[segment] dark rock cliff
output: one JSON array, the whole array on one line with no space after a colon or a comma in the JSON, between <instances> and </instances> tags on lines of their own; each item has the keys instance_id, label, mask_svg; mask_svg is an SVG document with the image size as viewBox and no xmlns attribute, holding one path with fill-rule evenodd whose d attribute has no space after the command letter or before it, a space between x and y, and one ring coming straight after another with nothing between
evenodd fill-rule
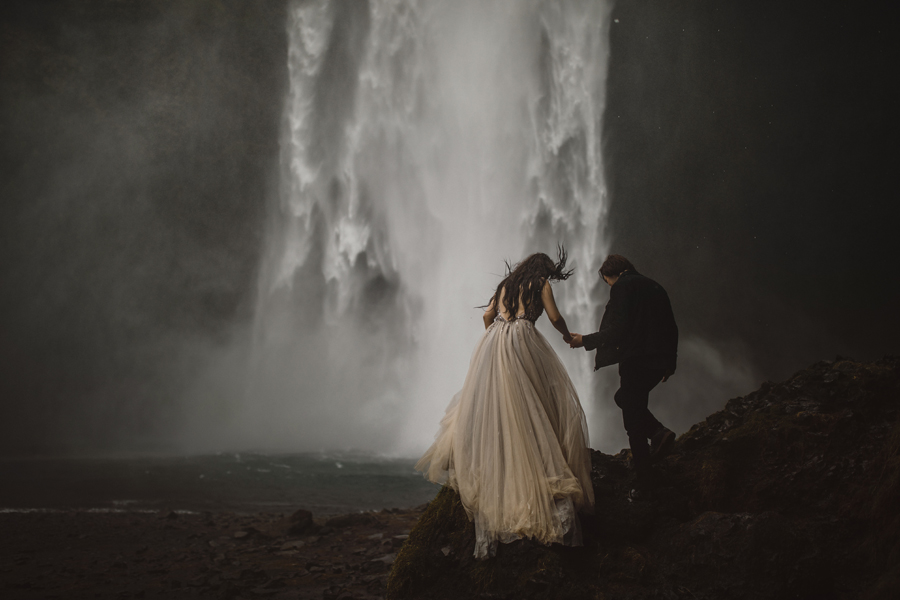
<instances>
[{"instance_id":1,"label":"dark rock cliff","mask_svg":"<svg viewBox=\"0 0 900 600\"><path fill-rule=\"evenodd\" d=\"M871 359L894 351L900 327L900 279L895 258L900 252L900 238L893 233L897 209L894 176L900 130L896 69L900 48L893 30L894 4L880 0L867 3L864 15L839 2L794 3L633 0L615 3L612 15L606 106L603 118L605 175L610 199L608 223L616 249L669 290L679 326L720 346L738 340L752 350L752 361L766 378L781 380L797 368L834 352ZM838 272L844 285L833 285Z\"/></svg>"},{"instance_id":2,"label":"dark rock cliff","mask_svg":"<svg viewBox=\"0 0 900 600\"><path fill-rule=\"evenodd\" d=\"M0 453L88 452L125 446L151 449L178 427L179 399L212 350L230 339L232 325L249 320L263 243L267 201L276 196L282 111L287 84L286 2L218 0L135 2L115 0L52 0L37 2L10 0L0 5L0 279L0 396L10 401L0 403Z\"/></svg>"},{"instance_id":3,"label":"dark rock cliff","mask_svg":"<svg viewBox=\"0 0 900 600\"><path fill-rule=\"evenodd\" d=\"M593 599L850 598L893 598L900 583L900 360L888 357L868 364L845 359L818 363L779 384L766 383L750 395L734 399L679 438L674 453L658 466L656 486L636 492L626 450L615 456L594 452L592 477L596 498L596 517L585 521L585 548L545 547L527 540L501 546L496 558L480 562L473 560L474 533L455 492L446 488L431 502L398 556L389 581L389 598L589 598Z\"/></svg>"}]
</instances>

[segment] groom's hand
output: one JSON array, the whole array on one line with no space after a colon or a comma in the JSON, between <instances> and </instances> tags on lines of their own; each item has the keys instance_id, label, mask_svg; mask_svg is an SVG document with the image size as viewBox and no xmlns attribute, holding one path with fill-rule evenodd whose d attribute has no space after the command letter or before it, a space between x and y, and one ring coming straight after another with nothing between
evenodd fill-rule
<instances>
[{"instance_id":1,"label":"groom's hand","mask_svg":"<svg viewBox=\"0 0 900 600\"><path fill-rule=\"evenodd\" d=\"M572 338L569 342L570 348L579 348L583 347L583 342L581 334L572 334Z\"/></svg>"}]
</instances>

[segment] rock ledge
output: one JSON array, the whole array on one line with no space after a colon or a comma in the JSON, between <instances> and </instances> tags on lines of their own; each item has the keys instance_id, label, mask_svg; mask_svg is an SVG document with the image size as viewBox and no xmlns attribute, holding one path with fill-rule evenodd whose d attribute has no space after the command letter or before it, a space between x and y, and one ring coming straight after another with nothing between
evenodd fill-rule
<instances>
[{"instance_id":1,"label":"rock ledge","mask_svg":"<svg viewBox=\"0 0 900 600\"><path fill-rule=\"evenodd\" d=\"M818 363L780 384L764 383L758 391L731 401L678 439L673 454L657 467L655 486L637 491L626 451L614 456L592 452L592 477L596 498L596 517L585 522L585 548L545 547L527 540L501 546L497 557L483 562L473 560L474 532L455 492L445 487L429 505L397 555L388 582L389 599L528 598L593 599L848 598L893 598L900 582L900 361L892 357L865 364L839 357L836 361Z\"/></svg>"}]
</instances>

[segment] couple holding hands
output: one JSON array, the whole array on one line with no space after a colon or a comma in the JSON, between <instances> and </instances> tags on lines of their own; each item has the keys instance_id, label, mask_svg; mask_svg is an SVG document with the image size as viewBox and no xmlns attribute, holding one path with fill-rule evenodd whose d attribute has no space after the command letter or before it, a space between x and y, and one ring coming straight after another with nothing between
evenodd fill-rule
<instances>
[{"instance_id":1,"label":"couple holding hands","mask_svg":"<svg viewBox=\"0 0 900 600\"><path fill-rule=\"evenodd\" d=\"M484 313L485 333L474 350L464 385L448 407L435 440L416 466L429 480L456 488L476 532L475 558L485 558L494 554L497 546L526 536L546 544L581 545L578 512L593 512L589 439L584 415L576 390L559 358L533 323L544 313L570 346L596 352L595 369L619 363L620 386L614 400L621 409L638 479L646 478L652 465L671 451L676 435L660 423L648 409L649 391L675 373L678 333L668 295L658 283L640 274L626 258L614 254L606 258L598 273L610 287L610 297L598 332L584 335L571 333L554 300L550 282L566 280L573 271L565 269L566 252L560 247L557 262L544 253L533 254L516 265L499 284Z\"/></svg>"}]
</instances>

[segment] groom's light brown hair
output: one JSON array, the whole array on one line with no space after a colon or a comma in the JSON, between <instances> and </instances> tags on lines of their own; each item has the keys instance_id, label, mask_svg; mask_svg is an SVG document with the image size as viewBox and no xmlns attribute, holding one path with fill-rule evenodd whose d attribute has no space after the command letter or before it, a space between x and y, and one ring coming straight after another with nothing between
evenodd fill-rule
<instances>
[{"instance_id":1,"label":"groom's light brown hair","mask_svg":"<svg viewBox=\"0 0 900 600\"><path fill-rule=\"evenodd\" d=\"M636 269L628 259L623 256L616 254L611 254L606 259L600 268L599 273L604 277L618 277L623 272L627 270L635 271Z\"/></svg>"}]
</instances>

